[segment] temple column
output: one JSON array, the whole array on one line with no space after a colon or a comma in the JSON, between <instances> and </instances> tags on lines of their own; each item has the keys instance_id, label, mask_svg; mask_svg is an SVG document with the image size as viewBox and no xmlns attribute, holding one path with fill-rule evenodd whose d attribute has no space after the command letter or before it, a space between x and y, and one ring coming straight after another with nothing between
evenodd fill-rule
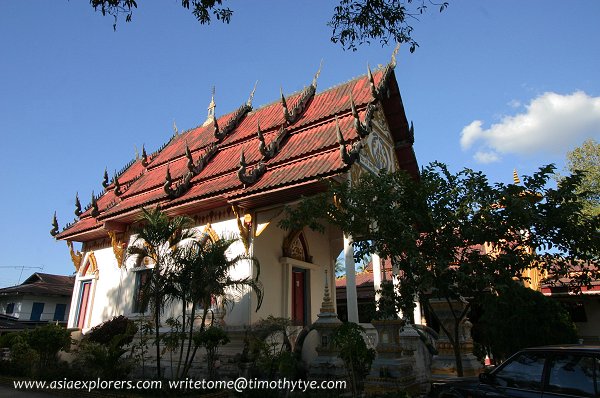
<instances>
[{"instance_id":1,"label":"temple column","mask_svg":"<svg viewBox=\"0 0 600 398\"><path fill-rule=\"evenodd\" d=\"M346 276L346 288L347 310L347 318L349 322L359 323L357 298L356 281L356 274L354 258L353 243L352 237L349 235L344 235L344 253Z\"/></svg>"},{"instance_id":2,"label":"temple column","mask_svg":"<svg viewBox=\"0 0 600 398\"><path fill-rule=\"evenodd\" d=\"M381 266L381 260L378 254L374 253L372 256L373 273L373 277L376 303L379 302L380 296L379 292L381 288L382 275Z\"/></svg>"}]
</instances>

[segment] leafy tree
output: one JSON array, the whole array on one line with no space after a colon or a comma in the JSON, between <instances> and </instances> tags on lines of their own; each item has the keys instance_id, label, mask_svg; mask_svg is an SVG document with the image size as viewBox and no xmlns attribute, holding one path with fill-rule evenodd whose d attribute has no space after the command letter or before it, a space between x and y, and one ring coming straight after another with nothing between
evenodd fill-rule
<instances>
[{"instance_id":1,"label":"leafy tree","mask_svg":"<svg viewBox=\"0 0 600 398\"><path fill-rule=\"evenodd\" d=\"M495 360L502 361L515 352L526 347L543 345L577 343L577 335L575 326L571 320L568 311L558 302L537 291L527 288L515 282L493 294L485 295L478 306L482 314L474 320L473 339L486 347L488 352L492 353Z\"/></svg>"},{"instance_id":2,"label":"leafy tree","mask_svg":"<svg viewBox=\"0 0 600 398\"><path fill-rule=\"evenodd\" d=\"M341 0L339 5L335 7L335 13L328 24L333 30L331 41L335 43L339 43L346 49L356 50L357 46L365 43L370 44L370 40L379 40L383 46L390 41L410 44L410 53L414 52L418 44L412 36L413 28L409 21L416 21L418 17L424 14L428 8L428 4L434 7L438 7L440 12L444 11L448 6L448 2L437 3L432 1L418 0L373 0Z\"/></svg>"},{"instance_id":3,"label":"leafy tree","mask_svg":"<svg viewBox=\"0 0 600 398\"><path fill-rule=\"evenodd\" d=\"M127 256L135 256L139 262L146 258L154 265L149 282L144 288L143 297L148 298L152 308L154 323L156 354L157 377L161 378L160 321L160 317L166 305L172 298L168 275L175 266L174 258L183 241L193 236L192 232L187 228L191 226L191 219L180 216L171 219L164 213L157 208L150 211L143 209L143 215L139 226L135 228L136 238L127 251Z\"/></svg>"},{"instance_id":4,"label":"leafy tree","mask_svg":"<svg viewBox=\"0 0 600 398\"><path fill-rule=\"evenodd\" d=\"M584 208L584 212L592 215L596 215L600 214L600 145L592 138L586 140L583 144L567 154L567 167L570 173L574 173L579 170L585 172L580 186L579 191L585 194L586 198Z\"/></svg>"},{"instance_id":5,"label":"leafy tree","mask_svg":"<svg viewBox=\"0 0 600 398\"><path fill-rule=\"evenodd\" d=\"M596 268L590 265L599 258L600 238L596 232L600 222L600 217L588 217L582 211L583 195L577 192L582 176L581 172L565 177L555 189L548 184L554 170L553 166L543 167L531 177L525 176L523 185L491 184L481 172L465 169L453 175L444 164L435 162L423 169L418 182L402 171L375 175L367 174L355 185L332 185L327 193L303 200L297 207L287 209L287 217L279 224L285 228L298 228L305 224L314 229L323 230L324 221L335 224L354 237L355 258L360 258L367 253L377 253L383 258L390 258L399 280L400 305L404 314L413 314L414 298L419 298L436 318L431 299L447 301L455 326L449 329L440 320L436 320L454 348L458 375L462 375L459 327L468 314L472 303L491 290L501 288L522 277L523 271L533 268L551 271L554 279L570 274L574 286L586 285L599 276ZM580 272L574 275L572 265L580 260Z\"/></svg>"},{"instance_id":6,"label":"leafy tree","mask_svg":"<svg viewBox=\"0 0 600 398\"><path fill-rule=\"evenodd\" d=\"M345 49L356 50L358 45L368 44L373 40L379 40L383 46L391 41L402 43L409 43L411 53L419 46L413 37L412 21L418 21L418 18L425 14L429 6L436 8L442 13L448 6L448 1L436 2L430 0L340 0L328 25L332 30L331 42L340 43ZM222 6L224 0L182 0L181 5L187 9L191 9L194 16L201 24L211 24L212 18L225 23L229 23L233 14L233 10ZM119 15L124 15L127 23L132 20L133 11L138 5L136 0L89 0L95 10L114 18L113 27L115 31Z\"/></svg>"},{"instance_id":7,"label":"leafy tree","mask_svg":"<svg viewBox=\"0 0 600 398\"><path fill-rule=\"evenodd\" d=\"M245 293L249 288L257 295L257 311L262 304L263 290L262 285L259 280L260 266L257 260L253 257L243 254L232 257L228 256L229 249L239 239L233 238L221 238L214 242L207 240L192 241L183 249L178 252L176 257L177 267L173 273L173 285L177 287L177 296L181 300L184 316L183 327L187 327L188 341L183 370L181 376L187 375L199 346L194 338L194 321L197 317L196 313L198 306L200 310L200 333L204 333L207 317L212 311L212 303L217 298L223 307L231 306L239 295ZM230 272L235 266L244 261L250 262L256 271L256 276L237 279L231 277ZM192 307L186 324L185 313L187 307ZM180 352L180 364L183 353L183 343ZM196 343L192 349L192 342Z\"/></svg>"},{"instance_id":8,"label":"leafy tree","mask_svg":"<svg viewBox=\"0 0 600 398\"><path fill-rule=\"evenodd\" d=\"M211 21L211 14L218 20L229 23L233 12L228 8L221 7L223 0L181 0L181 6L187 9L192 9L192 13L201 24L209 24ZM133 10L137 8L137 0L89 0L94 10L101 12L103 16L108 15L112 16L114 19L113 29L116 29L117 20L120 15L125 15L126 22L132 21Z\"/></svg>"}]
</instances>

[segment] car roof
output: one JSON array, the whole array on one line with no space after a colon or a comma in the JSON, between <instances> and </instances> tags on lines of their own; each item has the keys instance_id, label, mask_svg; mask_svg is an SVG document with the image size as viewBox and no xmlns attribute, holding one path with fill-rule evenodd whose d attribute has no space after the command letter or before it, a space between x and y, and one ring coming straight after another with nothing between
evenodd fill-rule
<instances>
[{"instance_id":1,"label":"car roof","mask_svg":"<svg viewBox=\"0 0 600 398\"><path fill-rule=\"evenodd\" d=\"M600 345L584 345L574 344L572 345L554 345L535 347L527 348L522 351L554 351L587 352L600 352Z\"/></svg>"}]
</instances>

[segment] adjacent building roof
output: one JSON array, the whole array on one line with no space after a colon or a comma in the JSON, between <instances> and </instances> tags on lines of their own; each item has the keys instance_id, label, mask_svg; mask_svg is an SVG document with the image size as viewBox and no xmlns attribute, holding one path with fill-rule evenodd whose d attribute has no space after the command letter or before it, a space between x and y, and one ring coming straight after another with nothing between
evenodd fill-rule
<instances>
[{"instance_id":1,"label":"adjacent building roof","mask_svg":"<svg viewBox=\"0 0 600 398\"><path fill-rule=\"evenodd\" d=\"M0 289L0 296L30 295L43 296L58 296L71 297L75 280L75 276L67 276L39 273L34 273L21 284L14 286Z\"/></svg>"},{"instance_id":2,"label":"adjacent building roof","mask_svg":"<svg viewBox=\"0 0 600 398\"><path fill-rule=\"evenodd\" d=\"M326 185L321 179L347 172L352 162L342 156L337 130L341 131L345 149L349 151L352 143L359 139L361 126L369 129L374 105L381 105L393 137L398 165L416 176L418 169L412 146L413 138L405 114L394 72L395 60L385 68L316 94L317 73L311 85L302 91L286 97L282 93L280 100L255 110L251 108L252 97L235 111L217 118L209 117L204 124L182 133L176 133L160 150L148 155L144 150L141 157L132 161L109 182L105 173L104 192L94 198L84 211L77 211L78 218L61 232L53 230L56 239L87 241L106 236L106 229L119 230L139 217L141 207L158 205L169 214L191 214L227 205L236 205L248 209L271 203L278 203L323 190Z\"/></svg>"}]
</instances>

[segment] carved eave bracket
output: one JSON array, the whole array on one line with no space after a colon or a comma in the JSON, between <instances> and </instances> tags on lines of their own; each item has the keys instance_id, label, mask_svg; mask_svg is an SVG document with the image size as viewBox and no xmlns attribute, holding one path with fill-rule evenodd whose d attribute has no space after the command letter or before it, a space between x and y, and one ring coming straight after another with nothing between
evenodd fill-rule
<instances>
[{"instance_id":1,"label":"carved eave bracket","mask_svg":"<svg viewBox=\"0 0 600 398\"><path fill-rule=\"evenodd\" d=\"M240 212L239 208L232 204L231 208L236 218L237 222L238 229L240 234L240 238L244 246L246 254L248 254L250 241L251 225L247 225L241 220L240 216Z\"/></svg>"},{"instance_id":2,"label":"carved eave bracket","mask_svg":"<svg viewBox=\"0 0 600 398\"><path fill-rule=\"evenodd\" d=\"M283 142L288 135L288 130L283 126L282 126L274 140L270 144L266 145L263 133L260 129L260 125L257 123L257 132L260 143L259 144L259 150L262 155L264 160L268 160L273 158L279 151Z\"/></svg>"},{"instance_id":3,"label":"carved eave bracket","mask_svg":"<svg viewBox=\"0 0 600 398\"><path fill-rule=\"evenodd\" d=\"M52 224L52 228L50 231L51 236L55 237L59 232L59 227L56 214L56 212L55 210L53 217Z\"/></svg>"},{"instance_id":4,"label":"carved eave bracket","mask_svg":"<svg viewBox=\"0 0 600 398\"><path fill-rule=\"evenodd\" d=\"M240 157L240 166L238 170L238 176L241 182L246 185L250 185L256 182L266 171L266 165L261 161L249 172L247 172L247 166L243 150L242 151Z\"/></svg>"},{"instance_id":5,"label":"carved eave bracket","mask_svg":"<svg viewBox=\"0 0 600 398\"><path fill-rule=\"evenodd\" d=\"M83 254L79 251L74 250L72 241L67 241L67 245L69 249L71 259L75 268L76 272L78 272L83 258Z\"/></svg>"},{"instance_id":6,"label":"carved eave bracket","mask_svg":"<svg viewBox=\"0 0 600 398\"><path fill-rule=\"evenodd\" d=\"M107 231L108 234L111 240L112 249L116 259L118 267L121 268L123 265L124 254L127 246L127 243L117 238L117 233L114 231Z\"/></svg>"},{"instance_id":7,"label":"carved eave bracket","mask_svg":"<svg viewBox=\"0 0 600 398\"><path fill-rule=\"evenodd\" d=\"M360 159L360 151L362 148L362 143L360 140L353 143L349 152L346 146L347 142L345 141L340 128L339 123L336 117L336 130L338 142L340 146L340 154L342 159L344 163L348 165L352 165L356 161Z\"/></svg>"},{"instance_id":8,"label":"carved eave bracket","mask_svg":"<svg viewBox=\"0 0 600 398\"><path fill-rule=\"evenodd\" d=\"M202 232L202 236L205 236L213 242L213 243L219 240L220 238L217 232L213 229L211 224L209 223L208 222Z\"/></svg>"}]
</instances>

